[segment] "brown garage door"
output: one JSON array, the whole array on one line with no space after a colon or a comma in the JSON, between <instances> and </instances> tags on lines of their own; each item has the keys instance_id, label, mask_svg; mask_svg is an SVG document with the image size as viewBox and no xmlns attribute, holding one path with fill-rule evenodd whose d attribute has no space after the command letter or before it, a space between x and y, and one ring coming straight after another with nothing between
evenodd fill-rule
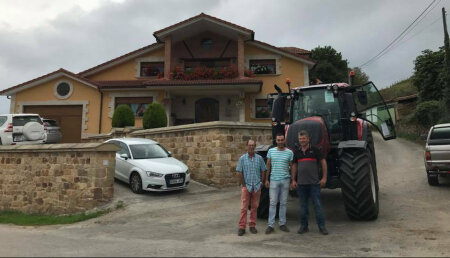
<instances>
[{"instance_id":1,"label":"brown garage door","mask_svg":"<svg viewBox=\"0 0 450 258\"><path fill-rule=\"evenodd\" d=\"M62 143L76 143L81 142L81 135L82 113L82 106L69 105L67 106L24 106L24 113L38 113L41 117L56 120L61 129L62 135Z\"/></svg>"}]
</instances>

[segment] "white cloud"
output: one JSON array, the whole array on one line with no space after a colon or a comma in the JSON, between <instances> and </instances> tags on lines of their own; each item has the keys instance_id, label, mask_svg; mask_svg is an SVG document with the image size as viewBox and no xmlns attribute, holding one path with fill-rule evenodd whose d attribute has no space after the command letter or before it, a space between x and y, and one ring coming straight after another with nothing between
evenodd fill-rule
<instances>
[{"instance_id":1,"label":"white cloud","mask_svg":"<svg viewBox=\"0 0 450 258\"><path fill-rule=\"evenodd\" d=\"M0 0L0 89L4 89L56 70L61 67L74 72L79 72L126 53L155 42L153 32L203 12L256 31L255 38L276 46L295 46L309 50L318 46L330 45L343 54L352 66L360 65L375 55L388 44L421 13L430 2L418 0L377 1L365 0L361 1L353 0L286 0L282 1L264 0L241 1L231 0L214 1L204 0L181 1L171 0L162 2L154 0L79 0L75 1L47 0L32 1L18 0ZM435 50L443 44L442 20L425 29L425 27L441 15L442 5L450 11L450 1L442 1L407 38L420 30L424 29L420 34L394 49L377 61L363 69L378 86L383 87L410 76L413 71L413 61L426 47ZM9 102L4 97L0 97L0 113L9 112Z\"/></svg>"}]
</instances>

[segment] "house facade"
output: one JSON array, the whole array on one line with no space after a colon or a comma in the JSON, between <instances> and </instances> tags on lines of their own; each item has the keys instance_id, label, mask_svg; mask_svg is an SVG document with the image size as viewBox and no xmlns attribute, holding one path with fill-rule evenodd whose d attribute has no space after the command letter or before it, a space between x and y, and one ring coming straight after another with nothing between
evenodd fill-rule
<instances>
[{"instance_id":1,"label":"house facade","mask_svg":"<svg viewBox=\"0 0 450 258\"><path fill-rule=\"evenodd\" d=\"M270 123L270 112L267 107L267 94L274 92L274 83L287 92L286 78L289 78L293 87L308 85L309 81L308 71L314 64L309 51L294 47L276 47L254 39L254 31L202 13L191 18L155 32L156 43L128 53L79 73L75 73L61 69L2 91L0 95L7 95L11 100L10 113L39 113L42 117L55 119L60 124L63 135L63 142L79 142L82 138L111 131L112 116L115 108L121 104L129 105L136 114L136 127L142 126L142 115L149 104L155 102L161 103L165 107L169 126L212 121L233 121Z\"/></svg>"}]
</instances>

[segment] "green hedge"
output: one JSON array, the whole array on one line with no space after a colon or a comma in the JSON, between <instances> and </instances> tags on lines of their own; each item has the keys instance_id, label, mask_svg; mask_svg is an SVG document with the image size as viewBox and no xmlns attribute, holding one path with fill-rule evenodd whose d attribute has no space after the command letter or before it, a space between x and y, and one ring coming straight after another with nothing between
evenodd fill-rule
<instances>
[{"instance_id":1,"label":"green hedge","mask_svg":"<svg viewBox=\"0 0 450 258\"><path fill-rule=\"evenodd\" d=\"M443 118L444 110L443 105L439 101L433 100L431 101L425 101L418 104L415 109L414 114L415 119L419 125L424 126L422 127L428 128L436 124Z\"/></svg>"},{"instance_id":2,"label":"green hedge","mask_svg":"<svg viewBox=\"0 0 450 258\"><path fill-rule=\"evenodd\" d=\"M127 105L122 104L117 107L114 112L112 120L112 127L117 127L122 128L128 126L134 126L135 124L135 118L133 110Z\"/></svg>"},{"instance_id":3,"label":"green hedge","mask_svg":"<svg viewBox=\"0 0 450 258\"><path fill-rule=\"evenodd\" d=\"M161 104L157 103L153 103L148 106L148 107L143 117L143 125L144 129L158 128L167 126L167 118L166 113L164 108Z\"/></svg>"}]
</instances>

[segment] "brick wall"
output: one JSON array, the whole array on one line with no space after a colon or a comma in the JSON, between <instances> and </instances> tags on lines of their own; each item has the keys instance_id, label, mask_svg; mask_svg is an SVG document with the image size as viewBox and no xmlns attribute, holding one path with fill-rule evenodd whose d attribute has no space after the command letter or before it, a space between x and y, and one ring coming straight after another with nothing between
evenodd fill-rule
<instances>
[{"instance_id":1,"label":"brick wall","mask_svg":"<svg viewBox=\"0 0 450 258\"><path fill-rule=\"evenodd\" d=\"M169 151L171 151L174 157L184 162L189 168L192 178L197 181L207 184L219 187L223 187L237 185L238 182L235 171L237 162L240 156L246 152L246 143L249 138L255 140L257 145L272 144L271 126L258 123L230 122L220 121L213 122L167 127L163 128L133 131L129 129L115 129L108 135L91 137L85 141L97 142L101 142L114 137L131 137L146 138L158 141L163 146Z\"/></svg>"},{"instance_id":2,"label":"brick wall","mask_svg":"<svg viewBox=\"0 0 450 258\"><path fill-rule=\"evenodd\" d=\"M0 146L0 210L14 210L29 213L52 214L66 214L86 211L111 201L113 196L115 157L115 151L119 148L112 144L89 143L91 144L66 144L44 145L12 146Z\"/></svg>"}]
</instances>

